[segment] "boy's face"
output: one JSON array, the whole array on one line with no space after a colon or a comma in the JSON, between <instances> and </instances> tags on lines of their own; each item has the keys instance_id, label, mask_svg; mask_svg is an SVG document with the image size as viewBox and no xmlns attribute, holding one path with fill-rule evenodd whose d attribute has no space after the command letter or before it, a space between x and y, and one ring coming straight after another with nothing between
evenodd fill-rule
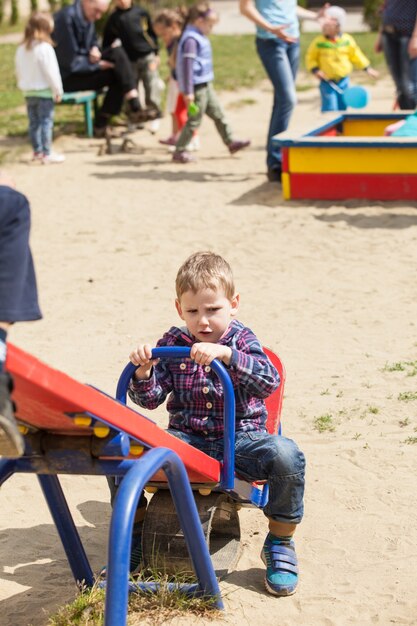
<instances>
[{"instance_id":1,"label":"boy's face","mask_svg":"<svg viewBox=\"0 0 417 626\"><path fill-rule=\"evenodd\" d=\"M200 342L217 343L228 327L231 319L237 312L239 304L239 294L236 294L231 300L227 298L222 288L215 290L208 288L204 288L195 293L192 291L185 292L176 303L177 312L186 325L191 334Z\"/></svg>"},{"instance_id":2,"label":"boy's face","mask_svg":"<svg viewBox=\"0 0 417 626\"><path fill-rule=\"evenodd\" d=\"M325 18L322 24L322 32L325 36L330 37L335 37L339 34L340 30L339 22L334 18L332 17L325 17Z\"/></svg>"}]
</instances>

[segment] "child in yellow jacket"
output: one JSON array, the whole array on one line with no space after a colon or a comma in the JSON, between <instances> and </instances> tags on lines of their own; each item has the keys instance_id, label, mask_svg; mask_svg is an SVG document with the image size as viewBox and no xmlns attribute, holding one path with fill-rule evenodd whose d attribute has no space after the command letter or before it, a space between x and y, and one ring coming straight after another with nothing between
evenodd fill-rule
<instances>
[{"instance_id":1,"label":"child in yellow jacket","mask_svg":"<svg viewBox=\"0 0 417 626\"><path fill-rule=\"evenodd\" d=\"M355 68L364 70L375 79L379 75L370 65L369 61L363 53L352 36L343 32L346 18L346 12L342 7L332 6L326 9L325 16L322 22L322 34L313 39L307 51L306 58L306 67L320 80L321 106L321 111L346 110L346 104L343 97L343 93L349 86L349 76Z\"/></svg>"}]
</instances>

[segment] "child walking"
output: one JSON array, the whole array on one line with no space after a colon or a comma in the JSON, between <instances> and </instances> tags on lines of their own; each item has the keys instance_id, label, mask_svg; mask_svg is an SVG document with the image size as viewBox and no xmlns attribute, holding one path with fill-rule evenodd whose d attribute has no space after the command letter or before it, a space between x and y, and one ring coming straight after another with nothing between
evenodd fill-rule
<instances>
[{"instance_id":1,"label":"child walking","mask_svg":"<svg viewBox=\"0 0 417 626\"><path fill-rule=\"evenodd\" d=\"M220 461L223 459L223 390L220 382L209 366L215 357L225 365L232 379L236 398L236 428L235 461L236 471L249 481L266 480L269 486L269 500L264 509L269 528L262 550L261 557L266 566L265 584L268 591L275 596L285 596L294 593L298 582L297 558L292 537L303 516L304 471L305 465L304 455L292 440L268 433L266 427L267 414L264 399L276 390L280 382L278 373L264 352L259 341L252 331L236 319L240 295L236 292L231 267L221 256L210 252L197 252L189 257L179 269L176 279L176 310L186 326L170 328L157 343L157 346L187 346L191 348L190 358L180 363L174 359L152 360L151 345L141 344L130 355L130 360L137 368L129 386L129 396L136 404L149 409L157 408L168 396L169 427L168 432ZM139 506L146 506L146 501L142 498Z\"/></svg>"},{"instance_id":2,"label":"child walking","mask_svg":"<svg viewBox=\"0 0 417 626\"><path fill-rule=\"evenodd\" d=\"M161 81L158 70L159 62L157 37L153 29L149 13L141 7L133 4L133 0L116 0L116 7L109 17L106 23L103 36L103 48L108 49L120 41L131 63L136 82L143 84L146 109L142 112L143 121L154 120L161 118L160 106L161 102Z\"/></svg>"},{"instance_id":3,"label":"child walking","mask_svg":"<svg viewBox=\"0 0 417 626\"><path fill-rule=\"evenodd\" d=\"M361 50L352 36L343 32L346 19L346 12L342 7L332 6L325 10L325 14L322 23L322 34L314 38L307 50L306 59L307 70L312 72L320 81L321 107L322 112L328 111L343 110L347 109L343 94L350 85L349 77L355 67L364 70L373 78L377 78L379 73L370 66L370 62Z\"/></svg>"},{"instance_id":4,"label":"child walking","mask_svg":"<svg viewBox=\"0 0 417 626\"><path fill-rule=\"evenodd\" d=\"M190 8L187 23L178 45L176 65L177 78L180 91L183 95L189 113L187 122L183 128L176 144L173 160L179 163L187 163L195 159L187 150L187 146L191 140L195 131L200 127L204 113L215 122L216 128L232 155L250 145L250 141L239 141L233 139L232 131L226 119L218 100L212 84L214 78L212 52L211 45L208 36L218 19L216 14L207 2L200 2Z\"/></svg>"},{"instance_id":5,"label":"child walking","mask_svg":"<svg viewBox=\"0 0 417 626\"><path fill-rule=\"evenodd\" d=\"M176 63L177 48L182 32L184 24L184 17L178 10L168 9L163 9L156 16L153 22L154 31L163 42L166 47L168 57L169 75L167 93L167 108L172 120L172 133L168 138L159 140L161 144L169 146L171 150L175 150L175 146L182 129L186 124L188 115L187 108L183 96L179 91L178 83L175 69ZM200 143L197 131L196 130L193 137L186 149L187 151L196 150L200 148Z\"/></svg>"},{"instance_id":6,"label":"child walking","mask_svg":"<svg viewBox=\"0 0 417 626\"><path fill-rule=\"evenodd\" d=\"M18 47L15 58L15 65L19 88L23 91L25 97L29 121L29 135L33 150L32 160L47 164L53 164L62 163L65 159L64 155L51 151L54 114L54 102L60 102L63 92L62 82L51 36L54 24L52 17L48 13L36 12L31 15L25 29L23 43Z\"/></svg>"}]
</instances>

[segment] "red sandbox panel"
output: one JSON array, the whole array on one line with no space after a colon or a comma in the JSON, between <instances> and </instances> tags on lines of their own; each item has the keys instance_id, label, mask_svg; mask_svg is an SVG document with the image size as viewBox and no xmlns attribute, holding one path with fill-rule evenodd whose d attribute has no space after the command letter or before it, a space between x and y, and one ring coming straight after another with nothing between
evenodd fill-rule
<instances>
[{"instance_id":1,"label":"red sandbox panel","mask_svg":"<svg viewBox=\"0 0 417 626\"><path fill-rule=\"evenodd\" d=\"M348 198L380 200L417 200L417 175L403 174L330 174L323 173L314 174L292 173L290 177L291 199L308 199L341 200Z\"/></svg>"}]
</instances>

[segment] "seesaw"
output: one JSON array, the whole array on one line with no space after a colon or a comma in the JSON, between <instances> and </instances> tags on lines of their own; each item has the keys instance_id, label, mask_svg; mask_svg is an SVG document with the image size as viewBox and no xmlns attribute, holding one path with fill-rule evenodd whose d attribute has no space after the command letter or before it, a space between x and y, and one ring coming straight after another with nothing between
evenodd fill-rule
<instances>
[{"instance_id":1,"label":"seesaw","mask_svg":"<svg viewBox=\"0 0 417 626\"><path fill-rule=\"evenodd\" d=\"M261 484L250 484L234 477L234 415L235 409L233 387L225 367L217 361L212 362L212 369L219 377L224 388L225 412L224 460L222 464L167 433L149 419L125 405L127 385L135 368L130 363L124 370L118 383L117 400L48 366L13 345L9 345L7 367L15 381L14 399L17 405L16 415L25 438L25 455L18 460L4 459L0 460L0 485L16 472L37 474L40 484L65 550L76 583L90 586L95 582L93 573L58 479L57 474L82 474L114 476L122 478L114 504L110 527L106 589L105 626L120 626L126 623L128 591L135 588L128 576L132 532L136 508L143 488L168 487L172 497L167 500L167 489L162 489L152 498L145 521L144 534L144 553L151 555L155 546L161 546L167 565L188 563L195 573L198 583L180 587L189 593L212 596L218 609L223 607L215 571L216 555L222 555L217 564L217 576L227 573L237 562L240 540L240 533L237 509L238 505L253 505L263 507L267 501L267 487ZM275 433L279 425L285 373L277 355L267 352L279 370L282 382L277 392L268 400L268 430ZM188 358L190 348L159 348L152 351L155 358ZM179 522L161 525L160 520L168 513ZM154 583L137 583L136 587L155 590ZM171 536L172 552L166 549L166 535ZM183 535L182 543L172 541L174 535Z\"/></svg>"}]
</instances>

